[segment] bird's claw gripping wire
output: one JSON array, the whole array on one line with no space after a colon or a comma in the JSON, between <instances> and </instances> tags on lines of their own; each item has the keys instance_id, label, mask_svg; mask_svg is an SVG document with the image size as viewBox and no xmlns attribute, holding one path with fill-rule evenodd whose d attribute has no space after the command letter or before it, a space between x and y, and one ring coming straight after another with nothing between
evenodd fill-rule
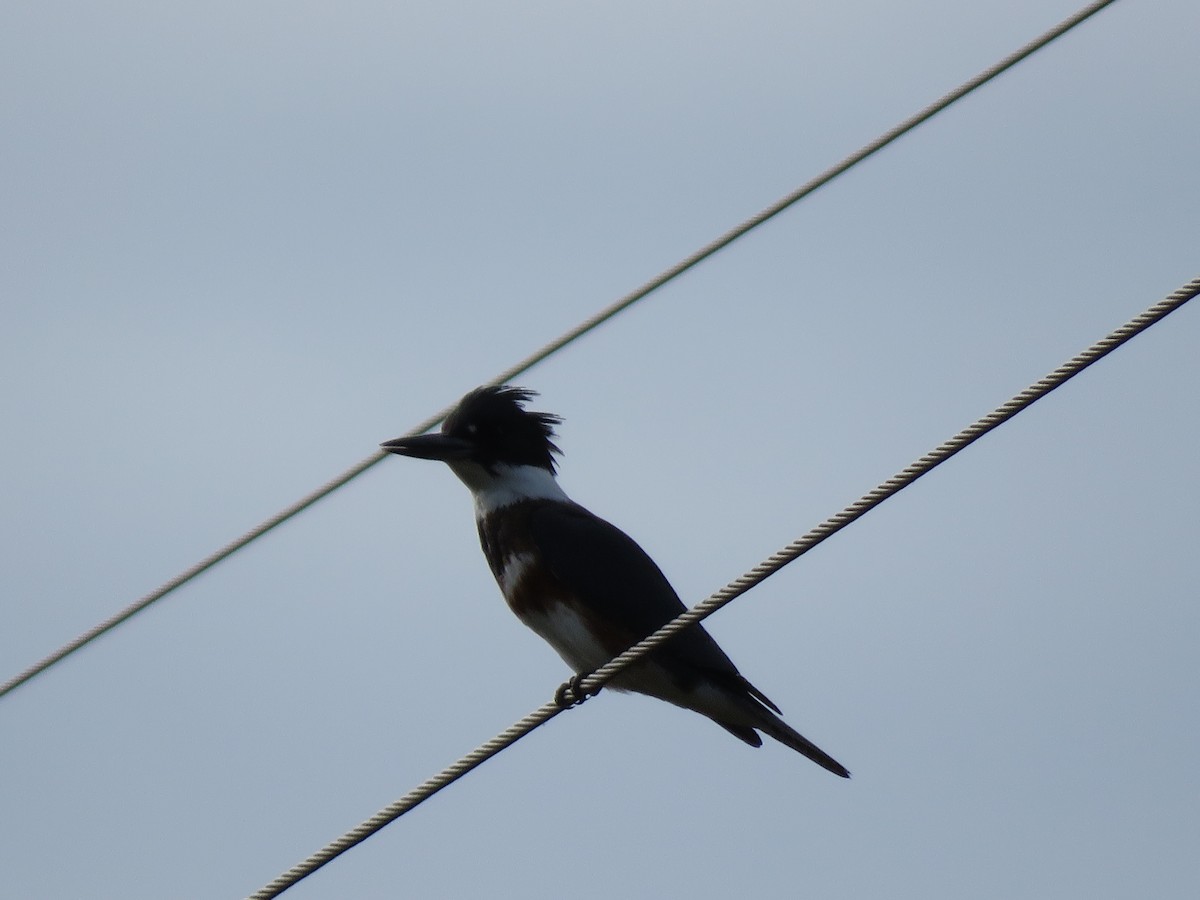
<instances>
[{"instance_id":1,"label":"bird's claw gripping wire","mask_svg":"<svg viewBox=\"0 0 1200 900\"><path fill-rule=\"evenodd\" d=\"M584 681L591 673L576 674L559 686L554 695L554 702L563 708L568 709L580 705L599 691L585 691L582 686Z\"/></svg>"}]
</instances>

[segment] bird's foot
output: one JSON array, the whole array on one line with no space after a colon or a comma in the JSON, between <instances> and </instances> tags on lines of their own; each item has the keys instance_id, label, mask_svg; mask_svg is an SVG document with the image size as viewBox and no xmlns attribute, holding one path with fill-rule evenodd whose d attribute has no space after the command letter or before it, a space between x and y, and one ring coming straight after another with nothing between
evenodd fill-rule
<instances>
[{"instance_id":1,"label":"bird's foot","mask_svg":"<svg viewBox=\"0 0 1200 900\"><path fill-rule=\"evenodd\" d=\"M597 691L586 692L582 686L583 682L591 673L574 674L568 681L559 686L555 693L554 700L561 707L565 709L580 705L596 693Z\"/></svg>"}]
</instances>

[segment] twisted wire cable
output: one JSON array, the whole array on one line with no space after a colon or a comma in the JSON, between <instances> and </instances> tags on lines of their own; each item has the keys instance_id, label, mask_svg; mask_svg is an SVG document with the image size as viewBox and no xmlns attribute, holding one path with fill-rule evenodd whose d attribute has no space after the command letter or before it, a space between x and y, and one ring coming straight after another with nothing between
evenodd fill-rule
<instances>
[{"instance_id":1,"label":"twisted wire cable","mask_svg":"<svg viewBox=\"0 0 1200 900\"><path fill-rule=\"evenodd\" d=\"M617 674L680 631L700 621L743 594L979 439L1199 294L1200 277L1197 277L953 436L759 564L586 677L573 679L560 686L553 700L535 710L425 782L251 895L249 900L270 900L378 831L566 709L596 693Z\"/></svg>"}]
</instances>

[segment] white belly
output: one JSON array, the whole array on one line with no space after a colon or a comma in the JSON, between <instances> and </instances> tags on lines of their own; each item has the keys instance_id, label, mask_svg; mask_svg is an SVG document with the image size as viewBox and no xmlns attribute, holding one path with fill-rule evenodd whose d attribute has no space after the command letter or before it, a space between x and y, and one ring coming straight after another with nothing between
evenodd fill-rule
<instances>
[{"instance_id":1,"label":"white belly","mask_svg":"<svg viewBox=\"0 0 1200 900\"><path fill-rule=\"evenodd\" d=\"M572 670L578 674L591 673L611 660L611 656L607 649L590 634L583 619L568 604L558 603L547 613L521 617L523 621L553 647ZM650 695L682 707L708 714L718 711L736 722L741 714L728 708L728 700L707 685L700 684L689 691L681 690L673 678L654 661L640 661L621 673L608 684L609 689L621 692L630 691Z\"/></svg>"},{"instance_id":2,"label":"white belly","mask_svg":"<svg viewBox=\"0 0 1200 900\"><path fill-rule=\"evenodd\" d=\"M553 605L548 612L530 614L522 617L524 623L550 644L575 673L591 672L609 661L610 655L601 643L593 637L582 618L567 604L559 603Z\"/></svg>"}]
</instances>

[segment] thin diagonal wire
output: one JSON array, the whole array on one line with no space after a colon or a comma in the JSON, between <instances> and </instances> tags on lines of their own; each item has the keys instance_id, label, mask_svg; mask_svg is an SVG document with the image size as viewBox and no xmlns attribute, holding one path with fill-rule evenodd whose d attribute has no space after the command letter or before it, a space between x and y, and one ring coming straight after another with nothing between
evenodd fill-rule
<instances>
[{"instance_id":1,"label":"thin diagonal wire","mask_svg":"<svg viewBox=\"0 0 1200 900\"><path fill-rule=\"evenodd\" d=\"M831 181L1087 19L1116 0L1097 0L907 119L775 203L730 230L495 377L490 383L499 384L517 376L592 330ZM370 456L158 587L0 685L0 698L114 628L368 470L388 455L381 451ZM451 411L449 406L416 426L407 434L419 434L437 425Z\"/></svg>"},{"instance_id":2,"label":"thin diagonal wire","mask_svg":"<svg viewBox=\"0 0 1200 900\"><path fill-rule=\"evenodd\" d=\"M906 487L1152 325L1200 294L1200 277L1197 277L940 445L770 557L586 677L577 686L568 681L558 689L582 698L598 691L618 673L679 632L709 616ZM248 900L270 900L395 820L566 709L554 700L535 710L499 734L251 895Z\"/></svg>"}]
</instances>

